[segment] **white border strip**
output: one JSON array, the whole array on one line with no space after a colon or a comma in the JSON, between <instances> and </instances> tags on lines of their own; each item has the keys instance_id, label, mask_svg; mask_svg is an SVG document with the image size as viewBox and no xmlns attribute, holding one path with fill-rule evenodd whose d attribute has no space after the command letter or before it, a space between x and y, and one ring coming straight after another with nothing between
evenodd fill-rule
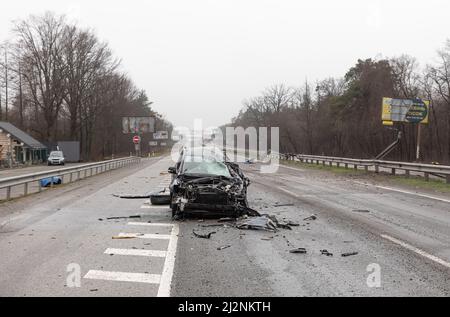
<instances>
[{"instance_id":1,"label":"white border strip","mask_svg":"<svg viewBox=\"0 0 450 317\"><path fill-rule=\"evenodd\" d=\"M177 246L179 230L179 226L177 224L173 224L168 247L162 275L161 276L160 284L158 292L157 297L170 297L171 291L171 286L175 262Z\"/></svg>"},{"instance_id":2,"label":"white border strip","mask_svg":"<svg viewBox=\"0 0 450 317\"><path fill-rule=\"evenodd\" d=\"M109 248L103 253L111 255L129 255L136 256L155 257L166 257L166 251L154 250L133 249L121 249Z\"/></svg>"},{"instance_id":3,"label":"white border strip","mask_svg":"<svg viewBox=\"0 0 450 317\"><path fill-rule=\"evenodd\" d=\"M390 241L418 254L431 260L448 268L450 268L450 263L437 257L417 248L397 239L390 236L389 235L381 234L381 237Z\"/></svg>"},{"instance_id":4,"label":"white border strip","mask_svg":"<svg viewBox=\"0 0 450 317\"><path fill-rule=\"evenodd\" d=\"M113 281L134 282L154 284L160 284L161 276L157 274L138 273L120 272L116 272L95 270L91 270L83 277L87 279L106 280Z\"/></svg>"}]
</instances>

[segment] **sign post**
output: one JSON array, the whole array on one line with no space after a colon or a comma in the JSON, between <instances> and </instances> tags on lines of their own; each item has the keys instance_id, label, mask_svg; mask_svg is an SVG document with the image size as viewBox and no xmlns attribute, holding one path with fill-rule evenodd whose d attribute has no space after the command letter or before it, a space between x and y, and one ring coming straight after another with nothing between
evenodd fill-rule
<instances>
[{"instance_id":1,"label":"sign post","mask_svg":"<svg viewBox=\"0 0 450 317\"><path fill-rule=\"evenodd\" d=\"M140 156L141 152L140 144L141 142L141 137L139 135L135 135L133 138L133 142L135 145L136 156Z\"/></svg>"}]
</instances>

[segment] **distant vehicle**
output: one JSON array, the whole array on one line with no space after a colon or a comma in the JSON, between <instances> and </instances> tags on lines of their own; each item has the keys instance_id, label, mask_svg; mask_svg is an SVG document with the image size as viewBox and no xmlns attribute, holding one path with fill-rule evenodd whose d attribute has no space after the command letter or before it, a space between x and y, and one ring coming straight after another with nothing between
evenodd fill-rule
<instances>
[{"instance_id":1,"label":"distant vehicle","mask_svg":"<svg viewBox=\"0 0 450 317\"><path fill-rule=\"evenodd\" d=\"M53 165L65 165L65 159L62 151L52 151L49 156L47 161L48 165L48 166Z\"/></svg>"},{"instance_id":2,"label":"distant vehicle","mask_svg":"<svg viewBox=\"0 0 450 317\"><path fill-rule=\"evenodd\" d=\"M204 215L239 216L249 209L247 201L247 188L250 183L249 179L245 177L238 165L229 161L223 151L215 147L200 147L196 148L184 148L180 154L180 158L175 167L170 167L169 171L173 176L172 182L170 186L170 204L173 216L181 216L185 213L192 214L199 213Z\"/></svg>"}]
</instances>

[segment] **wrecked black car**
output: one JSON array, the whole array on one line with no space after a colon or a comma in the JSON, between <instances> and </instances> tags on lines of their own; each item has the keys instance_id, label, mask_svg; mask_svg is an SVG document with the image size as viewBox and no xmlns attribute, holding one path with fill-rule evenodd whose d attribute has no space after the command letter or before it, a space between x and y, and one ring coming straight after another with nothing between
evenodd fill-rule
<instances>
[{"instance_id":1,"label":"wrecked black car","mask_svg":"<svg viewBox=\"0 0 450 317\"><path fill-rule=\"evenodd\" d=\"M249 179L244 175L238 165L229 161L223 151L215 147L201 147L195 148L183 149L180 158L175 167L169 168L169 172L173 175L172 181L170 187L170 205L173 217L179 217L185 214L196 214L204 216L229 216L238 217L245 213L249 213L252 210L248 207L247 196L247 188L250 183Z\"/></svg>"}]
</instances>

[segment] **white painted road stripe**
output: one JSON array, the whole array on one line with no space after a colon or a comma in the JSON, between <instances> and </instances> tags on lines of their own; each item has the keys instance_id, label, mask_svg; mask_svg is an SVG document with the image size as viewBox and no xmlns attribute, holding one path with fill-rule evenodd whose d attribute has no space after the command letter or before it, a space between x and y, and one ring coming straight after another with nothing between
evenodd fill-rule
<instances>
[{"instance_id":1,"label":"white painted road stripe","mask_svg":"<svg viewBox=\"0 0 450 317\"><path fill-rule=\"evenodd\" d=\"M119 249L109 248L103 253L107 254L112 255L110 254L117 255L132 255L137 256L156 257L166 257L166 251L154 250L131 249Z\"/></svg>"},{"instance_id":2,"label":"white painted road stripe","mask_svg":"<svg viewBox=\"0 0 450 317\"><path fill-rule=\"evenodd\" d=\"M286 193L295 197L299 197L298 194L292 192L288 190L281 187L277 187L278 189Z\"/></svg>"},{"instance_id":3,"label":"white painted road stripe","mask_svg":"<svg viewBox=\"0 0 450 317\"><path fill-rule=\"evenodd\" d=\"M158 227L171 227L175 226L173 224L165 223L154 223L136 222L129 222L128 225L137 226L141 226Z\"/></svg>"},{"instance_id":4,"label":"white painted road stripe","mask_svg":"<svg viewBox=\"0 0 450 317\"><path fill-rule=\"evenodd\" d=\"M179 230L178 224L174 224L171 233L166 257L162 275L161 276L160 284L157 296L160 297L170 297L171 291L171 285L175 262L177 245Z\"/></svg>"},{"instance_id":5,"label":"white painted road stripe","mask_svg":"<svg viewBox=\"0 0 450 317\"><path fill-rule=\"evenodd\" d=\"M417 196L430 199L441 201L443 202L450 203L450 200L434 196L407 191L395 188L388 187L375 185L370 184L362 182L356 181L354 181L355 183L368 186L372 186L377 188L386 190L398 192L411 195Z\"/></svg>"},{"instance_id":6,"label":"white painted road stripe","mask_svg":"<svg viewBox=\"0 0 450 317\"><path fill-rule=\"evenodd\" d=\"M420 255L429 259L444 266L448 268L450 268L450 263L437 257L417 248L397 239L390 236L389 235L381 234L381 237L401 246Z\"/></svg>"},{"instance_id":7,"label":"white painted road stripe","mask_svg":"<svg viewBox=\"0 0 450 317\"><path fill-rule=\"evenodd\" d=\"M170 235L158 234L151 234L133 233L119 233L119 237L126 237L144 239L154 239L167 240L171 238L171 236Z\"/></svg>"},{"instance_id":8,"label":"white painted road stripe","mask_svg":"<svg viewBox=\"0 0 450 317\"><path fill-rule=\"evenodd\" d=\"M83 277L87 279L108 280L113 281L134 282L155 284L159 284L161 279L161 275L156 274L138 273L120 272L116 272L93 270L91 270Z\"/></svg>"}]
</instances>

